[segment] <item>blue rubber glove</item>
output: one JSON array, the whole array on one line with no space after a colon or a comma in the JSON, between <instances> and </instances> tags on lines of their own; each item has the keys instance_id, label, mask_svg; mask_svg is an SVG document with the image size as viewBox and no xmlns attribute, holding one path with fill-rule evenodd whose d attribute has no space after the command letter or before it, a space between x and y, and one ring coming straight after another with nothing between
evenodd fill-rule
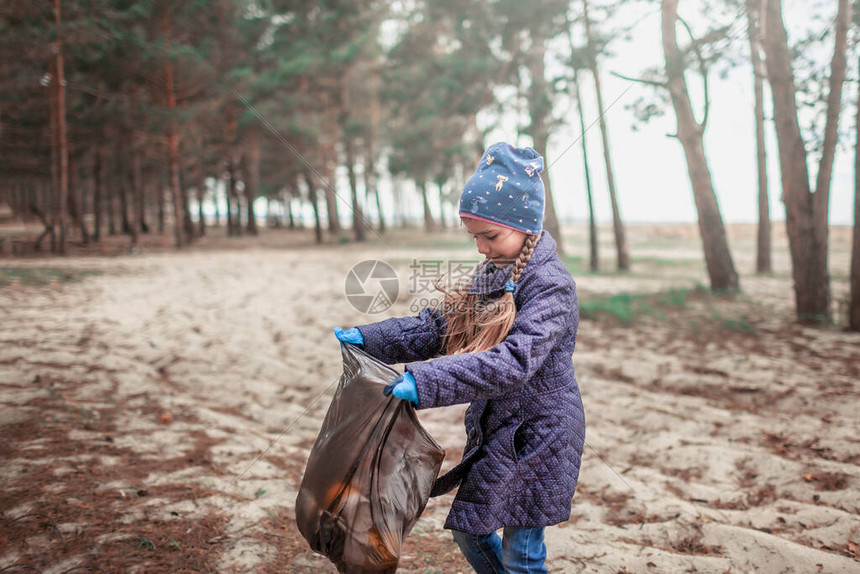
<instances>
[{"instance_id":1,"label":"blue rubber glove","mask_svg":"<svg viewBox=\"0 0 860 574\"><path fill-rule=\"evenodd\" d=\"M363 345L364 341L363 336L357 328L353 327L345 331L339 327L334 327L333 331L338 340L344 343L349 343L357 345Z\"/></svg>"},{"instance_id":2,"label":"blue rubber glove","mask_svg":"<svg viewBox=\"0 0 860 574\"><path fill-rule=\"evenodd\" d=\"M384 387L383 392L385 396L393 395L397 398L409 401L418 407L419 400L417 392L417 388L415 379L413 375L407 371L395 379Z\"/></svg>"}]
</instances>

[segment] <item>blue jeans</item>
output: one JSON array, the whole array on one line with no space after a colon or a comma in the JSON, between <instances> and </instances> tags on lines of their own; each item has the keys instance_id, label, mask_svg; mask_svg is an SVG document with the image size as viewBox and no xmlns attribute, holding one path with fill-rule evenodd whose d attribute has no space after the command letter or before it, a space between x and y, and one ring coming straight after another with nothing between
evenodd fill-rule
<instances>
[{"instance_id":1,"label":"blue jeans","mask_svg":"<svg viewBox=\"0 0 860 574\"><path fill-rule=\"evenodd\" d=\"M546 574L547 570L544 564L546 557L546 548L544 542L544 528L505 527L502 539L494 532L488 535L475 535L453 530L453 538L477 574L526 574Z\"/></svg>"}]
</instances>

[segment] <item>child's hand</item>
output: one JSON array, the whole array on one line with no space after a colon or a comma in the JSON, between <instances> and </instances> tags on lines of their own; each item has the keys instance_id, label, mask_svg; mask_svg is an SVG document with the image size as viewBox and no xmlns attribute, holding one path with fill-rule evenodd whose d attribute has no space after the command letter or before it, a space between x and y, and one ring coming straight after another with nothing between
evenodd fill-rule
<instances>
[{"instance_id":1,"label":"child's hand","mask_svg":"<svg viewBox=\"0 0 860 574\"><path fill-rule=\"evenodd\" d=\"M399 376L390 383L384 387L383 392L385 396L393 395L402 400L407 400L418 406L419 400L417 392L417 387L415 379L413 375L407 371L403 374Z\"/></svg>"},{"instance_id":2,"label":"child's hand","mask_svg":"<svg viewBox=\"0 0 860 574\"><path fill-rule=\"evenodd\" d=\"M338 340L344 343L349 343L357 345L363 345L364 343L363 335L361 334L360 330L354 327L345 331L339 327L334 327L333 331Z\"/></svg>"}]
</instances>

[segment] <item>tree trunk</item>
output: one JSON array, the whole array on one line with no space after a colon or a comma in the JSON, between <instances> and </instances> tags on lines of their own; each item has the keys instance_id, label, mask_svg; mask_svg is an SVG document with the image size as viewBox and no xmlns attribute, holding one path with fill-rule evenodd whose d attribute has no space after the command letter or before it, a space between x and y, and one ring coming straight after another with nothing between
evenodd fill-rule
<instances>
[{"instance_id":1,"label":"tree trunk","mask_svg":"<svg viewBox=\"0 0 860 574\"><path fill-rule=\"evenodd\" d=\"M313 209L315 221L315 240L317 244L321 244L323 241L321 218L319 208L318 195L313 184L314 178L309 169L305 169L304 173L304 177L308 190L308 194L309 200Z\"/></svg>"},{"instance_id":2,"label":"tree trunk","mask_svg":"<svg viewBox=\"0 0 860 574\"><path fill-rule=\"evenodd\" d=\"M384 217L384 213L382 208L380 196L378 188L374 187L374 191L373 192L377 209L378 216L379 220L379 231L382 235L386 230L386 225Z\"/></svg>"},{"instance_id":3,"label":"tree trunk","mask_svg":"<svg viewBox=\"0 0 860 574\"><path fill-rule=\"evenodd\" d=\"M56 82L52 82L49 90L50 130L50 137L51 141L50 148L50 192L47 196L49 200L45 205L45 212L46 230L50 227L50 252L57 253L57 235L56 228L59 224L59 213L60 207L59 203L60 187L60 163L57 94ZM56 80L56 60L53 61L51 69L52 75ZM44 237L44 233L37 242L38 247Z\"/></svg>"},{"instance_id":4,"label":"tree trunk","mask_svg":"<svg viewBox=\"0 0 860 574\"><path fill-rule=\"evenodd\" d=\"M843 81L845 76L847 27L850 20L850 5L848 0L839 0L834 51L831 68L824 141L815 194L810 188L805 146L800 131L795 98L796 90L787 42L787 34L783 23L781 0L767 0L765 39L766 64L773 101L773 111L776 128L786 216L786 223L792 261L797 317L800 322L829 322L832 318L827 254L828 236L827 222L830 180L835 149Z\"/></svg>"},{"instance_id":5,"label":"tree trunk","mask_svg":"<svg viewBox=\"0 0 860 574\"><path fill-rule=\"evenodd\" d=\"M292 198L285 194L284 201L284 205L287 212L288 218L288 229L293 230L296 228L296 224L293 212L293 205Z\"/></svg>"},{"instance_id":6,"label":"tree trunk","mask_svg":"<svg viewBox=\"0 0 860 574\"><path fill-rule=\"evenodd\" d=\"M357 179L355 172L355 162L354 143L351 137L346 136L344 141L347 169L352 201L353 221L353 229L356 242L361 242L366 241L366 227L364 221L364 215L358 192Z\"/></svg>"},{"instance_id":7,"label":"tree trunk","mask_svg":"<svg viewBox=\"0 0 860 574\"><path fill-rule=\"evenodd\" d=\"M45 214L39 207L39 200L31 203L30 208L31 212L39 218L45 228L43 230L36 240L34 249L41 250L41 244L45 237L49 235L52 236L52 241L53 243L54 229L54 225L50 222ZM51 198L51 193L53 189L53 185L44 186L43 184L38 187L42 188L43 193L39 194L47 198L43 204L46 208L53 201Z\"/></svg>"},{"instance_id":8,"label":"tree trunk","mask_svg":"<svg viewBox=\"0 0 860 574\"><path fill-rule=\"evenodd\" d=\"M757 246L756 270L758 274L766 274L772 272L771 249L771 224L769 211L768 180L764 131L763 80L765 73L763 63L760 55L761 45L761 35L760 26L762 11L761 0L747 0L746 6L748 25L748 37L754 78L756 142L758 183L758 210L759 216Z\"/></svg>"},{"instance_id":9,"label":"tree trunk","mask_svg":"<svg viewBox=\"0 0 860 574\"><path fill-rule=\"evenodd\" d=\"M852 19L852 8L850 0L839 0L837 17L835 24L836 29L834 51L831 61L825 124L821 158L819 163L813 200L815 205L814 224L823 241L819 243L819 256L827 262L828 252L828 239L829 199L833 167L838 139L838 126L841 110L841 104L846 74L848 46L847 41L848 29Z\"/></svg>"},{"instance_id":10,"label":"tree trunk","mask_svg":"<svg viewBox=\"0 0 860 574\"><path fill-rule=\"evenodd\" d=\"M146 209L147 204L146 200L147 192L147 180L142 170L141 177L141 185L137 208L139 229L141 233L148 234L150 230L147 220Z\"/></svg>"},{"instance_id":11,"label":"tree trunk","mask_svg":"<svg viewBox=\"0 0 860 574\"><path fill-rule=\"evenodd\" d=\"M93 193L94 227L93 240L96 242L100 241L102 225L102 198L103 172L102 151L101 146L97 146L95 153L93 167L93 184L94 188Z\"/></svg>"},{"instance_id":12,"label":"tree trunk","mask_svg":"<svg viewBox=\"0 0 860 574\"><path fill-rule=\"evenodd\" d=\"M860 91L858 91L858 97L856 113L855 140L855 203L850 280L849 328L854 331L860 331Z\"/></svg>"},{"instance_id":13,"label":"tree trunk","mask_svg":"<svg viewBox=\"0 0 860 574\"><path fill-rule=\"evenodd\" d=\"M106 190L107 200L108 226L108 232L111 237L117 234L116 215L117 210L116 207L116 187L117 189L115 178L113 173L110 173L108 179L109 186Z\"/></svg>"},{"instance_id":14,"label":"tree trunk","mask_svg":"<svg viewBox=\"0 0 860 574\"><path fill-rule=\"evenodd\" d=\"M119 192L121 231L124 234L131 234L131 226L128 212L129 208L127 184L125 181L121 181L119 185Z\"/></svg>"},{"instance_id":15,"label":"tree trunk","mask_svg":"<svg viewBox=\"0 0 860 574\"><path fill-rule=\"evenodd\" d=\"M589 213L589 232L590 254L590 270L593 272L599 272L599 262L598 235L589 168L586 141L586 130L584 120L584 112L577 78L575 77L574 82L579 113L584 170Z\"/></svg>"},{"instance_id":16,"label":"tree trunk","mask_svg":"<svg viewBox=\"0 0 860 574\"><path fill-rule=\"evenodd\" d=\"M68 207L76 226L80 233L82 245L87 245L90 240L88 231L84 217L85 211L83 204L83 195L80 191L77 179L77 173L73 158L70 153L68 170L69 176L68 203Z\"/></svg>"},{"instance_id":17,"label":"tree trunk","mask_svg":"<svg viewBox=\"0 0 860 574\"><path fill-rule=\"evenodd\" d=\"M157 190L157 215L158 233L163 236L165 229L165 181L164 181L163 172L159 179Z\"/></svg>"},{"instance_id":18,"label":"tree trunk","mask_svg":"<svg viewBox=\"0 0 860 574\"><path fill-rule=\"evenodd\" d=\"M225 191L224 195L225 199L225 210L227 233L227 237L232 236L233 232L233 218L231 208L231 187L233 184L233 178L231 162L228 162L227 167L228 168L227 175L227 179L225 183Z\"/></svg>"},{"instance_id":19,"label":"tree trunk","mask_svg":"<svg viewBox=\"0 0 860 574\"><path fill-rule=\"evenodd\" d=\"M440 228L443 230L447 229L446 215L445 202L446 204L442 183L436 182L438 193L439 202L440 208L440 219L439 217L440 224Z\"/></svg>"},{"instance_id":20,"label":"tree trunk","mask_svg":"<svg viewBox=\"0 0 860 574\"><path fill-rule=\"evenodd\" d=\"M194 237L194 224L191 216L192 212L190 203L191 195L186 181L188 178L183 175L180 181L182 191L184 236L187 244L191 243Z\"/></svg>"},{"instance_id":21,"label":"tree trunk","mask_svg":"<svg viewBox=\"0 0 860 574\"><path fill-rule=\"evenodd\" d=\"M56 107L57 137L59 158L59 193L58 202L59 242L57 246L59 254L66 254L67 230L67 205L69 178L68 155L68 143L66 117L66 93L63 51L61 28L62 21L61 12L61 0L55 0L54 7L57 39L54 44L56 79Z\"/></svg>"},{"instance_id":22,"label":"tree trunk","mask_svg":"<svg viewBox=\"0 0 860 574\"><path fill-rule=\"evenodd\" d=\"M260 146L259 139L260 137L259 130L256 125L250 129L248 136L248 141L243 159L244 173L244 191L246 200L247 218L247 224L246 229L249 234L254 235L258 234L256 218L254 211L254 201L260 192Z\"/></svg>"},{"instance_id":23,"label":"tree trunk","mask_svg":"<svg viewBox=\"0 0 860 574\"><path fill-rule=\"evenodd\" d=\"M206 230L206 226L204 208L204 202L206 194L206 179L203 173L202 165L198 162L195 167L195 172L197 183L198 218L198 235L201 237L205 236Z\"/></svg>"},{"instance_id":24,"label":"tree trunk","mask_svg":"<svg viewBox=\"0 0 860 574\"><path fill-rule=\"evenodd\" d=\"M545 164L545 169L541 176L544 184L545 192L545 213L543 223L543 228L547 230L554 237L558 238L557 243L556 251L560 256L564 256L563 240L555 210L550 178L547 172L550 161L548 154L547 142L548 138L545 133L541 133L538 137L535 137L535 150L543 156Z\"/></svg>"},{"instance_id":25,"label":"tree trunk","mask_svg":"<svg viewBox=\"0 0 860 574\"><path fill-rule=\"evenodd\" d=\"M328 119L329 125L329 140L323 148L323 156L325 159L326 170L325 174L327 182L323 182L324 184L323 190L325 198L328 221L328 228L330 233L335 236L339 233L341 229L339 220L337 198L335 191L336 181L336 167L337 147L339 128L336 113L333 119Z\"/></svg>"},{"instance_id":26,"label":"tree trunk","mask_svg":"<svg viewBox=\"0 0 860 574\"><path fill-rule=\"evenodd\" d=\"M137 247L139 243L139 225L142 214L143 179L142 174L141 157L140 142L134 142L132 146L132 190L131 213L131 248Z\"/></svg>"},{"instance_id":27,"label":"tree trunk","mask_svg":"<svg viewBox=\"0 0 860 574\"><path fill-rule=\"evenodd\" d=\"M421 194L424 213L425 231L431 232L435 230L436 226L429 204L427 192L427 183L424 181L420 181L419 187Z\"/></svg>"},{"instance_id":28,"label":"tree trunk","mask_svg":"<svg viewBox=\"0 0 860 574\"><path fill-rule=\"evenodd\" d=\"M170 5L165 5L162 14L162 19L165 47L166 52L164 66L166 101L169 115L167 143L168 147L168 158L169 180L172 197L174 237L175 247L180 248L185 245L184 226L184 215L182 195L182 190L180 186L179 161L179 136L176 121L176 96L175 92L172 57L169 52L171 44L171 25L168 12Z\"/></svg>"},{"instance_id":29,"label":"tree trunk","mask_svg":"<svg viewBox=\"0 0 860 574\"><path fill-rule=\"evenodd\" d=\"M228 166L229 182L228 186L227 203L228 236L241 236L241 217L237 186L237 167L235 158L231 153Z\"/></svg>"},{"instance_id":30,"label":"tree trunk","mask_svg":"<svg viewBox=\"0 0 860 574\"><path fill-rule=\"evenodd\" d=\"M392 193L394 201L394 205L395 225L404 228L407 226L407 220L403 203L403 179L400 175L392 177Z\"/></svg>"},{"instance_id":31,"label":"tree trunk","mask_svg":"<svg viewBox=\"0 0 860 574\"><path fill-rule=\"evenodd\" d=\"M220 227L220 217L221 215L219 201L219 195L218 191L222 180L219 178L215 180L215 185L212 190L213 206L213 216L212 227Z\"/></svg>"},{"instance_id":32,"label":"tree trunk","mask_svg":"<svg viewBox=\"0 0 860 574\"><path fill-rule=\"evenodd\" d=\"M603 147L604 162L606 171L607 183L613 214L613 226L617 255L617 270L622 271L627 271L631 268L625 230L618 203L614 179L614 171L612 165L610 148L600 81L595 54L590 52L589 61L594 83L598 109L599 125ZM588 16L588 0L583 0L583 16L585 24L587 41L589 46L593 45L590 23Z\"/></svg>"},{"instance_id":33,"label":"tree trunk","mask_svg":"<svg viewBox=\"0 0 860 574\"><path fill-rule=\"evenodd\" d=\"M704 123L697 123L694 116L684 73L684 60L677 44L676 31L678 0L662 0L662 39L666 65L667 83L677 119L677 136L684 150L698 215L698 223L703 245L712 291L739 291L739 281L728 246L725 230L703 146Z\"/></svg>"},{"instance_id":34,"label":"tree trunk","mask_svg":"<svg viewBox=\"0 0 860 574\"><path fill-rule=\"evenodd\" d=\"M529 74L531 78L531 84L528 91L529 95L529 111L531 124L528 131L532 137L535 150L544 157L544 170L541 175L545 190L545 212L542 227L557 239L557 251L559 255L564 255L563 241L555 211L552 191L548 170L550 165L547 146L549 134L548 122L550 114L550 98L545 77L545 41L541 27L546 24L540 22L530 29L532 44L527 57Z\"/></svg>"},{"instance_id":35,"label":"tree trunk","mask_svg":"<svg viewBox=\"0 0 860 574\"><path fill-rule=\"evenodd\" d=\"M590 271L595 272L599 271L599 254L597 230L588 158L584 108L582 102L578 73L574 56L575 47L573 41L571 26L568 26L568 40L571 52L571 67L573 71L573 82L578 110L580 130L580 136L583 158L583 163L589 214Z\"/></svg>"},{"instance_id":36,"label":"tree trunk","mask_svg":"<svg viewBox=\"0 0 860 574\"><path fill-rule=\"evenodd\" d=\"M380 100L379 96L380 72L378 67L374 67L370 80L371 98L371 114L369 132L365 148L364 182L366 194L373 193L377 209L379 220L378 228L380 233L384 233L386 229L378 188L378 176L375 163L376 143L380 118Z\"/></svg>"},{"instance_id":37,"label":"tree trunk","mask_svg":"<svg viewBox=\"0 0 860 574\"><path fill-rule=\"evenodd\" d=\"M374 152L372 144L368 144L364 159L364 185L367 195L372 193L374 197L378 218L378 228L380 233L384 233L386 228L379 192L377 186L377 179L376 168L373 155Z\"/></svg>"},{"instance_id":38,"label":"tree trunk","mask_svg":"<svg viewBox=\"0 0 860 574\"><path fill-rule=\"evenodd\" d=\"M131 232L131 228L128 210L128 190L130 177L125 159L131 151L130 149L121 148L118 156L123 158L119 163L115 181L118 193L117 198L119 205L119 211L120 233L129 235Z\"/></svg>"},{"instance_id":39,"label":"tree trunk","mask_svg":"<svg viewBox=\"0 0 860 574\"><path fill-rule=\"evenodd\" d=\"M355 242L362 242L366 240L366 231L363 214L362 205L359 201L357 183L357 178L355 172L355 160L354 139L351 133L350 124L351 122L349 92L346 80L346 73L339 77L338 110L338 123L340 130L340 138L344 145L345 160L349 182L352 206L352 225Z\"/></svg>"}]
</instances>

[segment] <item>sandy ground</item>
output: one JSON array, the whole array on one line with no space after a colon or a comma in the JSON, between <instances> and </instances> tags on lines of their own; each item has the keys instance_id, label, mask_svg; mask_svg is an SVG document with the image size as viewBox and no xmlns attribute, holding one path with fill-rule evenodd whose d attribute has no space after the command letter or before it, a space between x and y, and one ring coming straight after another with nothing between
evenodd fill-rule
<instances>
[{"instance_id":1,"label":"sandy ground","mask_svg":"<svg viewBox=\"0 0 860 574\"><path fill-rule=\"evenodd\" d=\"M268 232L260 239L209 239L190 251L146 250L141 256L0 260L0 405L0 455L4 487L0 496L0 572L334 572L327 560L312 553L294 527L293 509L302 469L341 371L340 350L330 328L409 314L412 259L477 259L461 236L398 233L365 245L311 245L309 233ZM859 572L860 563L860 337L837 326L813 329L792 322L792 291L784 238L777 235L773 275L752 276L754 227L735 226L729 232L745 293L735 297L715 297L693 288L706 282L695 226L640 226L629 229L635 272L622 277L612 272L610 229L604 230L603 273L575 272L583 304L617 293L657 293L649 300L656 310L627 323L604 315L583 316L574 357L588 419L587 448L570 521L547 530L548 566L552 572ZM433 499L403 549L402 572L467 572L468 568L442 527L451 497ZM401 296L393 307L372 317L353 309L344 295L344 279L353 264L376 257L392 264L401 280ZM447 467L462 453L462 406L421 413L424 424L448 452ZM845 304L850 230L836 229L831 260L835 304ZM567 253L580 258L587 253L583 227L566 230ZM659 303L669 289L686 289L684 306ZM570 259L574 271L588 267L580 259Z\"/></svg>"}]
</instances>

